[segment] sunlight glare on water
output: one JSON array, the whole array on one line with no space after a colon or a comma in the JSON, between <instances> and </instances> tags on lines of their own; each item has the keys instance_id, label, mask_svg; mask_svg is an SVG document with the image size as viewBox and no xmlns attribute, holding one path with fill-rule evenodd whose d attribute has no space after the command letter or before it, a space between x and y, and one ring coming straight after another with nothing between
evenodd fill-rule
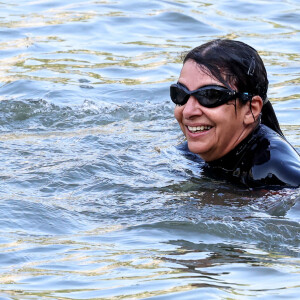
<instances>
[{"instance_id":1,"label":"sunlight glare on water","mask_svg":"<svg viewBox=\"0 0 300 300\"><path fill-rule=\"evenodd\" d=\"M237 299L299 299L299 264L300 221L299 189L286 189L279 191L248 191L204 177L198 163L182 155L176 146L184 140L173 115L174 107L169 98L169 85L177 80L181 67L181 53L214 38L238 39L249 44L259 51L265 63L270 81L269 96L287 139L300 151L299 110L299 1L154 1L117 0L97 1L65 1L47 0L27 1L5 0L0 3L0 149L0 212L0 299Z\"/></svg>"}]
</instances>

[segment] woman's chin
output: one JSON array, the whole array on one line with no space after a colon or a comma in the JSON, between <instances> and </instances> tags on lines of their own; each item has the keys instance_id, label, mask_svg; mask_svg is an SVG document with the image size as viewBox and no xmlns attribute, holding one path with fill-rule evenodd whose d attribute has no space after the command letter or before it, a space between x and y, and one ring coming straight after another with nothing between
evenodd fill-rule
<instances>
[{"instance_id":1,"label":"woman's chin","mask_svg":"<svg viewBox=\"0 0 300 300\"><path fill-rule=\"evenodd\" d=\"M198 146L200 145L193 142L188 142L188 145L189 151L199 155L201 158L203 154L205 156L206 153L210 151L209 150L208 147Z\"/></svg>"}]
</instances>

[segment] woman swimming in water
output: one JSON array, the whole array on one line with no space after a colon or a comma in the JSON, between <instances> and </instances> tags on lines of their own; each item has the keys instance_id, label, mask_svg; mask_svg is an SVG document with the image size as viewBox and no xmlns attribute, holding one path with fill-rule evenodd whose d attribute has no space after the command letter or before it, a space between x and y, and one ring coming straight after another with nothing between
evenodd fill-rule
<instances>
[{"instance_id":1,"label":"woman swimming in water","mask_svg":"<svg viewBox=\"0 0 300 300\"><path fill-rule=\"evenodd\" d=\"M296 151L286 140L281 130L273 108L267 97L268 82L266 70L262 60L255 49L242 42L224 39L218 39L199 46L188 52L183 61L183 66L177 83L171 85L170 90L171 99L176 105L174 114L187 140L187 150L199 155L205 162L203 169L205 174L218 179L223 179L252 188L265 188L300 187L300 160L299 155Z\"/></svg>"}]
</instances>

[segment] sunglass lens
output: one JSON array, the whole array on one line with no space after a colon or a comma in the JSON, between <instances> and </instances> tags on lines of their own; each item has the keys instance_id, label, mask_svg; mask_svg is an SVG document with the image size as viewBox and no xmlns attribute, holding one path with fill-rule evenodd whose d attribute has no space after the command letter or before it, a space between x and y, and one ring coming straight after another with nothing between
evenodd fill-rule
<instances>
[{"instance_id":1,"label":"sunglass lens","mask_svg":"<svg viewBox=\"0 0 300 300\"><path fill-rule=\"evenodd\" d=\"M223 91L217 90L212 88L207 90L199 91L199 92L195 94L195 96L201 105L207 107L215 107L225 103L224 101L227 101L227 93Z\"/></svg>"},{"instance_id":2,"label":"sunglass lens","mask_svg":"<svg viewBox=\"0 0 300 300\"><path fill-rule=\"evenodd\" d=\"M180 88L176 85L172 85L170 88L170 95L173 102L178 105L184 105L186 103L187 99L189 96L184 90Z\"/></svg>"}]
</instances>

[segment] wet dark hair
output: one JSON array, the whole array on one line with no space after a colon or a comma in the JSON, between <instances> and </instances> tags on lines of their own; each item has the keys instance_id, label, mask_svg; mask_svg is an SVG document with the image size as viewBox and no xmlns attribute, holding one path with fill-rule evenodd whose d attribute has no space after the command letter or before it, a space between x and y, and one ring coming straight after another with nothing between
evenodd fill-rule
<instances>
[{"instance_id":1,"label":"wet dark hair","mask_svg":"<svg viewBox=\"0 0 300 300\"><path fill-rule=\"evenodd\" d=\"M267 73L263 61L255 49L248 45L239 41L224 39L218 39L206 43L195 48L188 52L183 58L183 64L188 60L194 60L200 67L204 66L203 71L207 71L213 74L211 75L230 89L233 84L239 92L245 92L253 95L257 95L261 97L264 104L261 113L261 122L281 135L284 136L281 130L272 105L267 97L268 84Z\"/></svg>"}]
</instances>

